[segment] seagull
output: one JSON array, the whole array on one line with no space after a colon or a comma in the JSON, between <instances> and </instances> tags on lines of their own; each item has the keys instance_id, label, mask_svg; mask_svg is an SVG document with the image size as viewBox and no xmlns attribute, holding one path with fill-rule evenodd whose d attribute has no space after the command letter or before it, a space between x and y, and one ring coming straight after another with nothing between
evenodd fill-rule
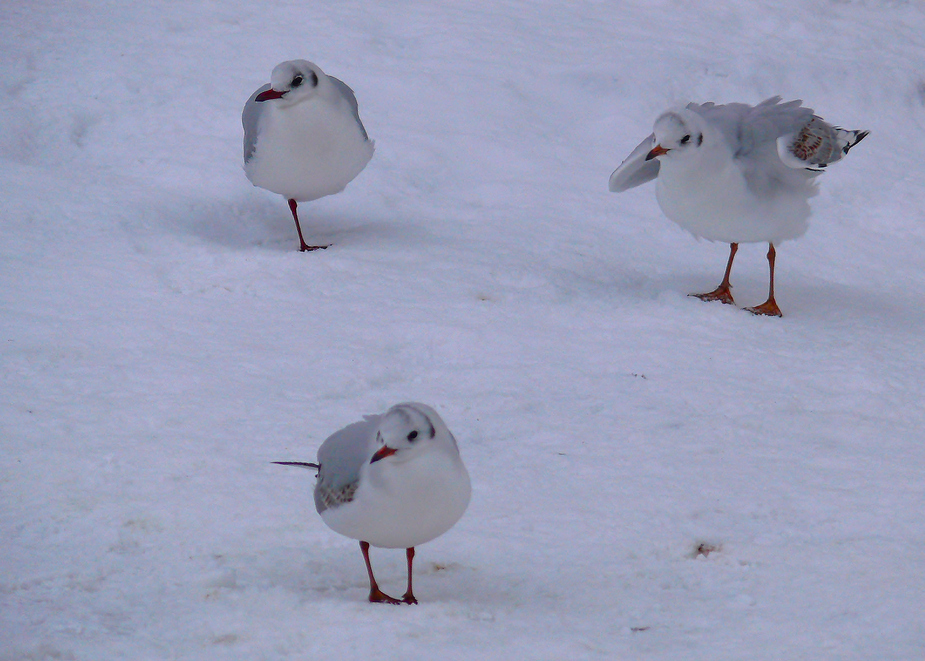
<instances>
[{"instance_id":1,"label":"seagull","mask_svg":"<svg viewBox=\"0 0 925 661\"><path fill-rule=\"evenodd\" d=\"M337 78L324 74L316 64L305 60L293 60L280 63L272 71L271 82L257 89L246 102L242 116L244 132L244 168L247 177L254 185L282 195L287 199L298 232L301 251L324 249L326 245L307 246L302 234L297 211L298 202L310 201L342 191L366 166L374 153L374 142L370 140L358 115L358 104L351 88Z\"/></svg>"},{"instance_id":2,"label":"seagull","mask_svg":"<svg viewBox=\"0 0 925 661\"><path fill-rule=\"evenodd\" d=\"M682 108L665 112L655 120L654 132L639 144L610 177L609 190L620 193L656 178L656 198L666 216L696 236L731 244L724 279L714 291L690 295L705 300L734 304L729 275L739 243L767 242L770 276L767 302L745 309L757 315L782 316L774 296L775 243L800 237L807 231L810 212L808 199L817 193L815 178L830 164L841 160L851 148L868 135L869 131L849 131L827 123L799 100L783 103L778 95L753 106L739 102L722 105L691 103Z\"/></svg>"},{"instance_id":3,"label":"seagull","mask_svg":"<svg viewBox=\"0 0 925 661\"><path fill-rule=\"evenodd\" d=\"M272 462L277 464L303 467L318 470L314 498L316 509L326 524L336 532L359 541L370 583L369 602L396 604L417 604L412 587L412 565L416 547L445 533L461 518L469 503L471 492L469 475L461 459L456 440L436 411L424 404L410 402L395 405L383 414L368 416L332 434L320 447L317 462ZM385 594L375 580L369 557L369 545L384 548L406 548L407 590L400 600Z\"/></svg>"}]
</instances>

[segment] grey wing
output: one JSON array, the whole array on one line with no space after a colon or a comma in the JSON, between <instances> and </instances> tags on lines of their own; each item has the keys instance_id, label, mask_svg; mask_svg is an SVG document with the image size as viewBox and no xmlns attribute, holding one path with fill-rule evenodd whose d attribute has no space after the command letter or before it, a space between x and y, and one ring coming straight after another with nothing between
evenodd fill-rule
<instances>
[{"instance_id":1,"label":"grey wing","mask_svg":"<svg viewBox=\"0 0 925 661\"><path fill-rule=\"evenodd\" d=\"M781 97L775 96L751 108L744 112L739 123L738 137L738 145L734 152L736 158L749 158L752 154L764 152L769 145L774 145L775 149L778 138L797 132L813 118L813 110L801 106L802 101L798 100L781 103ZM743 104L729 104L738 106Z\"/></svg>"},{"instance_id":2,"label":"grey wing","mask_svg":"<svg viewBox=\"0 0 925 661\"><path fill-rule=\"evenodd\" d=\"M657 178L659 170L659 161L656 159L644 160L653 147L654 133L643 140L612 174L609 181L609 191L614 192L622 192L640 185Z\"/></svg>"},{"instance_id":3,"label":"grey wing","mask_svg":"<svg viewBox=\"0 0 925 661\"><path fill-rule=\"evenodd\" d=\"M271 88L271 84L266 84L256 90L251 96L246 103L242 115L242 122L244 130L244 162L247 163L253 155L256 145L259 119L263 109L261 105L255 101L258 94Z\"/></svg>"},{"instance_id":4,"label":"grey wing","mask_svg":"<svg viewBox=\"0 0 925 661\"><path fill-rule=\"evenodd\" d=\"M800 100L781 103L781 97L774 96L753 107L745 104L730 104L709 109L702 114L723 132L733 152L733 157L741 169L749 189L761 198L772 197L784 190L800 189L809 185L814 174L803 170L798 172L784 164L778 153L778 139L796 133L813 118L813 109L802 107Z\"/></svg>"},{"instance_id":5,"label":"grey wing","mask_svg":"<svg viewBox=\"0 0 925 661\"><path fill-rule=\"evenodd\" d=\"M361 466L370 459L373 452L373 443L381 415L367 416L361 421L351 424L328 437L318 450L319 475L314 494L316 509L319 513L350 501L357 487Z\"/></svg>"},{"instance_id":6,"label":"grey wing","mask_svg":"<svg viewBox=\"0 0 925 661\"><path fill-rule=\"evenodd\" d=\"M354 92L348 85L336 77L328 76L330 80L340 92L350 105L355 119L365 139L369 140L368 136L359 116L358 105Z\"/></svg>"}]
</instances>

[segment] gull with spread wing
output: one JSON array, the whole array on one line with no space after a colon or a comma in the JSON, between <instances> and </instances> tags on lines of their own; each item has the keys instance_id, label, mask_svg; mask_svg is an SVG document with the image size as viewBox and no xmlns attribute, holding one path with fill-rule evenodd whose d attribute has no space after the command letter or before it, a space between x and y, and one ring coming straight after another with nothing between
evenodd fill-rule
<instances>
[{"instance_id":1,"label":"gull with spread wing","mask_svg":"<svg viewBox=\"0 0 925 661\"><path fill-rule=\"evenodd\" d=\"M755 314L782 316L774 295L775 244L804 235L810 214L809 199L816 194L815 178L830 164L841 160L869 131L848 131L827 123L798 100L782 103L780 97L773 97L755 106L739 103L722 105L692 103L659 116L652 132L613 173L608 184L611 191L621 192L655 179L657 200L665 215L695 236L731 244L724 279L714 291L691 296L733 304L729 275L739 243L767 242L770 276L768 301L747 309Z\"/></svg>"}]
</instances>

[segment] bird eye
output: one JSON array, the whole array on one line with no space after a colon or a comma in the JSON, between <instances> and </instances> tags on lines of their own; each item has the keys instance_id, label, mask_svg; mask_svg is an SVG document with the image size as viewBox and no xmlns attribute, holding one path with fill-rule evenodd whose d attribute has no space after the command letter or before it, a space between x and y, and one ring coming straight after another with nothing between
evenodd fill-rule
<instances>
[{"instance_id":1,"label":"bird eye","mask_svg":"<svg viewBox=\"0 0 925 661\"><path fill-rule=\"evenodd\" d=\"M298 75L293 78L293 79L291 83L291 87L295 88L300 86L303 82L303 78L302 75Z\"/></svg>"},{"instance_id":2,"label":"bird eye","mask_svg":"<svg viewBox=\"0 0 925 661\"><path fill-rule=\"evenodd\" d=\"M410 441L414 441L417 437L418 435L418 431L414 430L407 435L407 439Z\"/></svg>"},{"instance_id":3,"label":"bird eye","mask_svg":"<svg viewBox=\"0 0 925 661\"><path fill-rule=\"evenodd\" d=\"M680 139L680 144L686 144L690 141L691 137L689 134L684 136Z\"/></svg>"}]
</instances>

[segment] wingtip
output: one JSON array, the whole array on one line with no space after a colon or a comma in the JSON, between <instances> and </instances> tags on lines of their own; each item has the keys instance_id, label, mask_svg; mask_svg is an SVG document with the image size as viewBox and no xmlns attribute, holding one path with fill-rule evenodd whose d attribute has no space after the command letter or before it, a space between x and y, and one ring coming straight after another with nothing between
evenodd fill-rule
<instances>
[{"instance_id":1,"label":"wingtip","mask_svg":"<svg viewBox=\"0 0 925 661\"><path fill-rule=\"evenodd\" d=\"M856 145L869 135L870 131L868 130L860 130L855 132L854 139L848 142L845 146L843 150L845 154L846 154Z\"/></svg>"}]
</instances>

